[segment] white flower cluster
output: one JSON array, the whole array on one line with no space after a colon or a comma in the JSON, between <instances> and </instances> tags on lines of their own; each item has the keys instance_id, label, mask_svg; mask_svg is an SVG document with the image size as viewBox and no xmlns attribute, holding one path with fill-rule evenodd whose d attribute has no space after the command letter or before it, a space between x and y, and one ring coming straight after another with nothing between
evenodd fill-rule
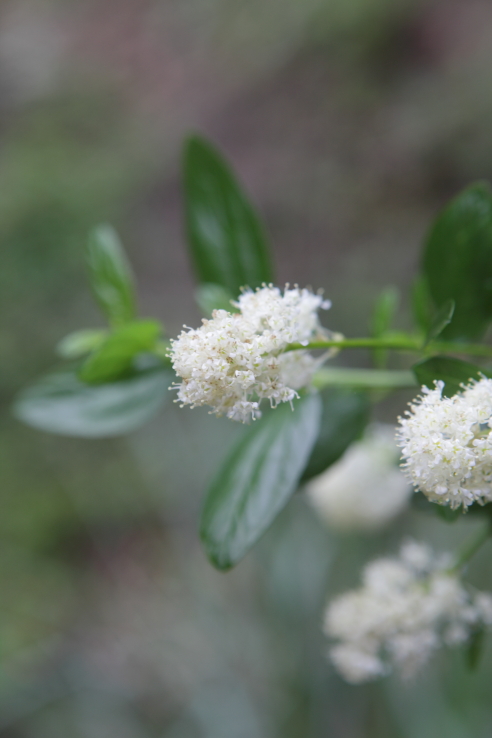
<instances>
[{"instance_id":1,"label":"white flower cluster","mask_svg":"<svg viewBox=\"0 0 492 738\"><path fill-rule=\"evenodd\" d=\"M211 320L204 319L201 328L184 330L176 340L172 341L170 356L176 374L182 379L178 393L178 401L192 406L209 405L213 413L243 422L260 416L259 403L264 397L274 406L282 402L291 402L297 395L296 390L309 384L319 361L303 350L282 353L289 343L305 345L317 337L327 337L331 335L320 326L317 314L319 308L329 309L330 303L307 289L287 288L283 292L269 284L255 291L245 291L234 304L241 312L233 313L223 310L215 310Z\"/></svg>"},{"instance_id":2,"label":"white flower cluster","mask_svg":"<svg viewBox=\"0 0 492 738\"><path fill-rule=\"evenodd\" d=\"M395 441L395 427L382 424L372 424L366 431L361 441L352 444L341 459L307 484L306 489L309 498L320 517L333 527L345 530L377 529L383 526L401 512L407 505L412 489L406 478L398 467L399 454Z\"/></svg>"},{"instance_id":3,"label":"white flower cluster","mask_svg":"<svg viewBox=\"0 0 492 738\"><path fill-rule=\"evenodd\" d=\"M442 397L443 382L436 382L435 389L422 388L422 394L410 407L404 418L400 418L398 438L404 460L403 468L415 486L423 492L431 501L449 505L454 509L468 506L475 502L483 503L492 501L492 379L483 378L472 382L460 392L449 398Z\"/></svg>"},{"instance_id":4,"label":"white flower cluster","mask_svg":"<svg viewBox=\"0 0 492 738\"><path fill-rule=\"evenodd\" d=\"M409 541L402 546L399 557L375 560L364 568L362 587L341 596L330 605L326 613L325 634L340 641L329 653L336 668L348 682L357 684L385 675L395 669L405 678L412 677L438 647L445 645L455 645L465 642L475 628L492 624L492 595L481 593L470 594L455 575L446 570L450 563L448 556L436 557L426 544Z\"/></svg>"}]
</instances>

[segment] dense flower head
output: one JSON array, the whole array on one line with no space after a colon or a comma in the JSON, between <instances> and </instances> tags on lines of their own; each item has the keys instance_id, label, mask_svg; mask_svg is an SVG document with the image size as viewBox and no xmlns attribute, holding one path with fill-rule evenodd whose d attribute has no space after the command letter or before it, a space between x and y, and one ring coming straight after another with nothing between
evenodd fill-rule
<instances>
[{"instance_id":1,"label":"dense flower head","mask_svg":"<svg viewBox=\"0 0 492 738\"><path fill-rule=\"evenodd\" d=\"M297 390L308 385L319 362L304 349L282 353L290 343L305 345L317 337L326 337L331 335L319 325L317 310L330 308L330 303L308 289L286 288L283 293L276 287L265 285L255 291L245 290L234 304L240 311L235 314L222 309L214 311L211 320L205 320L199 329L185 329L176 340L172 341L170 356L174 369L182 381L178 386L178 401L192 406L209 405L214 414L245 422L260 415L259 403L263 399L268 399L273 407L282 402L291 402L297 395Z\"/></svg>"},{"instance_id":2,"label":"dense flower head","mask_svg":"<svg viewBox=\"0 0 492 738\"><path fill-rule=\"evenodd\" d=\"M485 593L469 593L456 575L449 570L450 556L436 556L428 545L408 540L402 547L398 557L377 559L366 566L363 572L363 584L361 588L342 595L329 605L325 619L325 633L339 642L330 651L332 662L346 680L355 684L386 675L395 670L404 678L412 677L428 660L434 651L441 646L463 644L475 629L492 624L492 595Z\"/></svg>"},{"instance_id":3,"label":"dense flower head","mask_svg":"<svg viewBox=\"0 0 492 738\"><path fill-rule=\"evenodd\" d=\"M320 517L333 527L346 530L378 529L401 512L407 505L412 488L406 478L398 467L399 452L395 441L395 426L380 424L372 424L366 431L362 439L352 444L339 461L328 468L324 473L310 480L306 488L309 498Z\"/></svg>"},{"instance_id":4,"label":"dense flower head","mask_svg":"<svg viewBox=\"0 0 492 738\"><path fill-rule=\"evenodd\" d=\"M399 422L398 439L404 461L403 468L414 485L432 501L442 504L449 504L451 508L466 507L475 502L484 503L492 501L492 379L483 378L478 381L473 381L452 397L442 397L444 383L440 381L435 383L435 389L422 388L422 395L410 405L410 409Z\"/></svg>"}]
</instances>

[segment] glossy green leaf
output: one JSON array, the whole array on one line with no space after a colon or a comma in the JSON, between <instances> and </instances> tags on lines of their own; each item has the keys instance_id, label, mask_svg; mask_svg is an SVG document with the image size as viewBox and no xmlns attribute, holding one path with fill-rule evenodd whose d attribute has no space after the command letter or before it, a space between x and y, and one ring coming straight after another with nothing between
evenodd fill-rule
<instances>
[{"instance_id":1,"label":"glossy green leaf","mask_svg":"<svg viewBox=\"0 0 492 738\"><path fill-rule=\"evenodd\" d=\"M98 303L111 325L117 326L133 320L136 315L136 308L134 282L132 271L116 231L110 225L99 225L90 235L87 247L87 261L91 288Z\"/></svg>"},{"instance_id":2,"label":"glossy green leaf","mask_svg":"<svg viewBox=\"0 0 492 738\"><path fill-rule=\"evenodd\" d=\"M443 332L444 337L451 339L476 339L482 336L492 318L492 191L486 183L477 183L466 189L452 201L439 216L429 235L423 256L423 271L426 276L431 296L438 309L448 300L455 300L456 306L453 319Z\"/></svg>"},{"instance_id":3,"label":"glossy green leaf","mask_svg":"<svg viewBox=\"0 0 492 738\"><path fill-rule=\"evenodd\" d=\"M443 395L448 397L455 394L460 390L463 383L467 383L472 379L480 379L481 375L492 376L491 372L473 364L455 358L444 356L435 356L415 364L412 368L418 382L421 384L433 389L435 380L442 380L445 384L443 391Z\"/></svg>"},{"instance_id":4,"label":"glossy green leaf","mask_svg":"<svg viewBox=\"0 0 492 738\"><path fill-rule=\"evenodd\" d=\"M455 309L455 301L450 299L444 302L440 309L435 314L429 328L425 345L434 340L442 333L444 329L451 321L453 317Z\"/></svg>"},{"instance_id":5,"label":"glossy green leaf","mask_svg":"<svg viewBox=\"0 0 492 738\"><path fill-rule=\"evenodd\" d=\"M341 388L328 388L321 393L322 405L322 414L319 434L302 477L303 482L321 473L338 460L352 443L360 438L368 422L370 415L370 404L367 393L352 391Z\"/></svg>"},{"instance_id":6,"label":"glossy green leaf","mask_svg":"<svg viewBox=\"0 0 492 738\"><path fill-rule=\"evenodd\" d=\"M38 429L62 435L92 438L121 435L129 432L145 423L155 415L169 394L168 389L172 381L173 375L169 370L147 370L127 379L99 386L91 386L80 382L75 373L70 371L56 372L43 378L20 393L14 404L14 415L23 422Z\"/></svg>"},{"instance_id":7,"label":"glossy green leaf","mask_svg":"<svg viewBox=\"0 0 492 738\"><path fill-rule=\"evenodd\" d=\"M391 286L383 290L376 301L370 325L371 334L374 338L378 338L384 335L390 328L399 304L399 292L397 288ZM386 363L387 351L383 349L376 349L372 352L375 365L380 368L384 367Z\"/></svg>"},{"instance_id":8,"label":"glossy green leaf","mask_svg":"<svg viewBox=\"0 0 492 738\"><path fill-rule=\"evenodd\" d=\"M206 551L211 561L217 568L225 570L233 566L242 558L269 526L295 490L317 437L321 415L321 401L318 395L310 395L294 403L294 412L287 403L280 406L250 427L226 460L208 491L202 515L201 536Z\"/></svg>"},{"instance_id":9,"label":"glossy green leaf","mask_svg":"<svg viewBox=\"0 0 492 738\"><path fill-rule=\"evenodd\" d=\"M115 330L106 340L99 349L89 356L82 366L79 372L79 378L84 382L92 384L107 382L118 378L132 369L134 357L144 352L149 352L153 349L162 330L161 326L157 321L148 320L130 323Z\"/></svg>"},{"instance_id":10,"label":"glossy green leaf","mask_svg":"<svg viewBox=\"0 0 492 738\"><path fill-rule=\"evenodd\" d=\"M217 284L228 289L236 298L242 286L256 287L272 281L273 273L268 245L258 216L239 185L226 161L210 143L199 137L192 137L186 142L184 152L184 185L186 230L191 257L196 274L200 282Z\"/></svg>"},{"instance_id":11,"label":"glossy green leaf","mask_svg":"<svg viewBox=\"0 0 492 738\"><path fill-rule=\"evenodd\" d=\"M82 329L69 334L62 339L56 346L56 353L61 357L67 359L77 359L87 354L100 347L107 338L109 334L107 330L103 329Z\"/></svg>"},{"instance_id":12,"label":"glossy green leaf","mask_svg":"<svg viewBox=\"0 0 492 738\"><path fill-rule=\"evenodd\" d=\"M208 317L212 315L213 310L222 309L232 313L238 311L231 303L235 298L230 291L220 285L208 283L205 283L198 286L195 295L197 304L204 315Z\"/></svg>"}]
</instances>

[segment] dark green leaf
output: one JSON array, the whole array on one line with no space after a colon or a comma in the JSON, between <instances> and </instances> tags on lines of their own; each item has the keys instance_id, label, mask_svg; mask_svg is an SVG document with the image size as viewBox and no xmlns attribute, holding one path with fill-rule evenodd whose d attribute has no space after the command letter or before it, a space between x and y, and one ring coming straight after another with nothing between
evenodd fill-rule
<instances>
[{"instance_id":1,"label":"dark green leaf","mask_svg":"<svg viewBox=\"0 0 492 738\"><path fill-rule=\"evenodd\" d=\"M215 148L207 141L199 137L192 137L186 142L184 152L184 175L185 213L187 238L195 271L200 282L219 284L227 289L236 297L242 286L256 287L272 281L273 275L268 245L259 218L240 187L227 163Z\"/></svg>"},{"instance_id":2,"label":"dark green leaf","mask_svg":"<svg viewBox=\"0 0 492 738\"><path fill-rule=\"evenodd\" d=\"M131 269L116 231L110 225L100 225L90 235L87 248L87 260L91 287L95 297L105 315L111 324L115 326L134 320L136 313L134 283Z\"/></svg>"},{"instance_id":3,"label":"dark green leaf","mask_svg":"<svg viewBox=\"0 0 492 738\"><path fill-rule=\"evenodd\" d=\"M466 651L466 657L467 665L470 670L474 670L478 667L484 648L485 636L486 634L485 629L482 625L481 627L475 627L471 634Z\"/></svg>"},{"instance_id":4,"label":"dark green leaf","mask_svg":"<svg viewBox=\"0 0 492 738\"><path fill-rule=\"evenodd\" d=\"M322 404L322 416L319 434L302 477L303 482L321 473L340 458L351 443L360 438L369 419L370 413L370 403L366 393L351 391L340 388L331 388L321 392Z\"/></svg>"},{"instance_id":5,"label":"dark green leaf","mask_svg":"<svg viewBox=\"0 0 492 738\"><path fill-rule=\"evenodd\" d=\"M54 373L43 378L19 394L14 405L14 413L16 417L31 426L49 432L63 435L93 438L125 434L145 423L155 415L169 393L168 390L173 374L163 369L143 372L125 380L99 386L91 386L81 383L74 372L67 371Z\"/></svg>"},{"instance_id":6,"label":"dark green leaf","mask_svg":"<svg viewBox=\"0 0 492 738\"><path fill-rule=\"evenodd\" d=\"M382 291L377 300L374 309L370 327L371 334L374 338L378 338L382 336L390 329L399 301L399 292L397 288L390 286ZM376 349L372 352L375 365L380 368L384 367L386 363L387 350L382 349Z\"/></svg>"},{"instance_id":7,"label":"dark green leaf","mask_svg":"<svg viewBox=\"0 0 492 738\"><path fill-rule=\"evenodd\" d=\"M440 309L436 313L429 329L425 345L437 338L451 321L455 310L455 301L450 299L444 302Z\"/></svg>"},{"instance_id":8,"label":"dark green leaf","mask_svg":"<svg viewBox=\"0 0 492 738\"><path fill-rule=\"evenodd\" d=\"M444 356L435 356L415 364L412 368L418 382L421 384L433 389L435 380L442 380L445 384L443 395L450 397L460 391L462 383L466 384L472 379L480 379L482 375L490 377L492 373L478 366L455 358Z\"/></svg>"},{"instance_id":9,"label":"dark green leaf","mask_svg":"<svg viewBox=\"0 0 492 738\"><path fill-rule=\"evenodd\" d=\"M294 411L286 404L280 406L250 428L230 454L210 488L206 498L202 516L201 535L205 549L212 563L219 569L228 569L240 560L270 525L295 490L318 433L321 414L321 401L318 395L310 395L294 403Z\"/></svg>"},{"instance_id":10,"label":"dark green leaf","mask_svg":"<svg viewBox=\"0 0 492 738\"><path fill-rule=\"evenodd\" d=\"M58 355L66 359L76 359L81 357L100 347L108 336L108 331L103 329L83 329L69 334L62 339L56 346L56 351Z\"/></svg>"},{"instance_id":11,"label":"dark green leaf","mask_svg":"<svg viewBox=\"0 0 492 738\"><path fill-rule=\"evenodd\" d=\"M79 372L79 378L84 382L92 384L107 382L118 378L132 369L134 359L138 354L151 351L154 347L162 329L159 322L148 320L127 324L115 330L107 339L99 349L89 356L82 366Z\"/></svg>"},{"instance_id":12,"label":"dark green leaf","mask_svg":"<svg viewBox=\"0 0 492 738\"><path fill-rule=\"evenodd\" d=\"M492 317L492 191L486 183L477 183L466 189L447 206L438 218L429 235L423 256L423 270L428 282L431 297L438 308L451 298L456 304L453 320L445 329L443 335L449 339L476 339L481 337Z\"/></svg>"},{"instance_id":13,"label":"dark green leaf","mask_svg":"<svg viewBox=\"0 0 492 738\"><path fill-rule=\"evenodd\" d=\"M238 311L231 303L235 298L230 291L220 285L208 283L205 283L198 286L195 296L197 304L204 315L210 317L214 309L222 309L232 313Z\"/></svg>"}]
</instances>

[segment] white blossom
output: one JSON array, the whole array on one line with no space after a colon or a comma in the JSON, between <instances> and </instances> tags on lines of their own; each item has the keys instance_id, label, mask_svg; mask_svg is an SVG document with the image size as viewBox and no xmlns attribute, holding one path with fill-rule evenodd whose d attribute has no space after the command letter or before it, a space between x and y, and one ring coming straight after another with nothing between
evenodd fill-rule
<instances>
[{"instance_id":1,"label":"white blossom","mask_svg":"<svg viewBox=\"0 0 492 738\"><path fill-rule=\"evenodd\" d=\"M454 509L461 506L465 508L475 502L482 504L492 501L492 379L482 378L463 387L462 391L449 398L442 396L443 382L435 382L435 389L422 388L422 395L410 405L410 410L406 412L406 417L400 418L398 438L404 460L403 468L415 487L419 489L433 502L448 504Z\"/></svg>"},{"instance_id":2,"label":"white blossom","mask_svg":"<svg viewBox=\"0 0 492 738\"><path fill-rule=\"evenodd\" d=\"M172 341L170 356L174 369L182 381L178 386L178 401L193 406L209 405L212 413L243 422L260 416L259 404L262 399L269 399L272 408L282 402L291 402L297 396L297 390L308 385L320 360L313 357L305 350L283 352L289 343L307 345L312 339L332 336L319 325L317 312L319 308L329 309L330 303L307 289L287 288L282 292L271 285L262 287L254 292L249 290L243 292L235 305L241 312L233 313L223 310L215 310L210 320L203 319L203 325L197 329L186 328L176 340Z\"/></svg>"},{"instance_id":3,"label":"white blossom","mask_svg":"<svg viewBox=\"0 0 492 738\"><path fill-rule=\"evenodd\" d=\"M405 678L411 677L425 664L436 649L444 645L452 646L466 641L475 628L492 624L492 595L485 593L470 593L450 569L451 558L445 555L437 557L427 545L411 541L402 546L398 557L377 559L364 568L362 587L338 597L328 607L325 618L325 633L339 642L331 648L330 655L336 668L346 680L352 683L361 683L397 671Z\"/></svg>"},{"instance_id":4,"label":"white blossom","mask_svg":"<svg viewBox=\"0 0 492 738\"><path fill-rule=\"evenodd\" d=\"M410 485L398 466L399 455L395 440L395 430L393 426L381 424L372 424L366 431L361 441L353 443L338 462L329 467L325 472L311 480L305 487L310 500L321 518L331 526L344 530L376 529L383 526L397 515L406 507L412 490Z\"/></svg>"}]
</instances>

